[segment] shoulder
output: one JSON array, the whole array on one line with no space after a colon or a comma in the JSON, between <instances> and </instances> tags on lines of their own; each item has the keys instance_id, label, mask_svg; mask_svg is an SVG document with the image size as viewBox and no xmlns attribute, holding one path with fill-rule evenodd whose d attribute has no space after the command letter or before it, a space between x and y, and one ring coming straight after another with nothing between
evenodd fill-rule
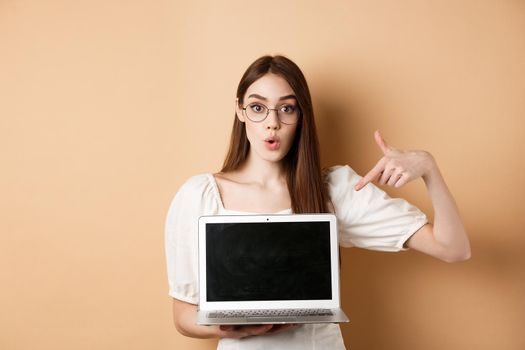
<instances>
[{"instance_id":1,"label":"shoulder","mask_svg":"<svg viewBox=\"0 0 525 350\"><path fill-rule=\"evenodd\" d=\"M220 172L213 174L213 175L217 184L221 187L225 185L238 184L236 185L240 184L240 182L237 178L236 174L231 172L227 173Z\"/></svg>"},{"instance_id":2,"label":"shoulder","mask_svg":"<svg viewBox=\"0 0 525 350\"><path fill-rule=\"evenodd\" d=\"M330 189L341 186L354 186L361 178L350 166L346 165L338 165L327 168L324 172L325 176L325 181Z\"/></svg>"},{"instance_id":3,"label":"shoulder","mask_svg":"<svg viewBox=\"0 0 525 350\"><path fill-rule=\"evenodd\" d=\"M202 194L206 192L209 192L212 187L212 183L211 179L212 175L208 173L202 173L204 174L199 174L192 176L185 181L180 187L177 192L177 196L188 196Z\"/></svg>"},{"instance_id":4,"label":"shoulder","mask_svg":"<svg viewBox=\"0 0 525 350\"><path fill-rule=\"evenodd\" d=\"M355 187L362 177L348 165L338 165L325 169L325 181L330 199L337 212L337 211L352 212L356 212L356 207L361 208L359 211L363 210L369 203L382 196L382 191L374 185L370 184L359 191L355 191Z\"/></svg>"},{"instance_id":5,"label":"shoulder","mask_svg":"<svg viewBox=\"0 0 525 350\"><path fill-rule=\"evenodd\" d=\"M199 211L215 207L215 203L217 200L216 189L213 180L213 175L209 173L205 173L201 174L195 175L187 179L179 188L172 201L170 212L174 210L181 211L186 211L190 210L195 211Z\"/></svg>"},{"instance_id":6,"label":"shoulder","mask_svg":"<svg viewBox=\"0 0 525 350\"><path fill-rule=\"evenodd\" d=\"M173 198L169 207L166 219L166 233L170 236L177 227L188 227L193 228L194 224L199 216L206 215L214 215L218 213L219 207L216 191L214 188L213 175L206 173L193 176L189 178L182 184Z\"/></svg>"}]
</instances>

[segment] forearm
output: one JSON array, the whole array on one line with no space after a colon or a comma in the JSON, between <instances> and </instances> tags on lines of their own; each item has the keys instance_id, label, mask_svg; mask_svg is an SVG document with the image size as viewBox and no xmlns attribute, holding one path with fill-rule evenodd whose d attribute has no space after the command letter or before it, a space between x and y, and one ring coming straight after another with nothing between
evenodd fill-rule
<instances>
[{"instance_id":1,"label":"forearm","mask_svg":"<svg viewBox=\"0 0 525 350\"><path fill-rule=\"evenodd\" d=\"M434 213L433 235L436 242L443 247L443 260L454 261L467 260L470 256L470 243L462 222L456 203L446 184L440 171L433 157L429 153L429 170L423 177L426 186L433 205Z\"/></svg>"},{"instance_id":2,"label":"forearm","mask_svg":"<svg viewBox=\"0 0 525 350\"><path fill-rule=\"evenodd\" d=\"M217 326L202 326L196 324L196 312L197 306L179 301L174 299L173 304L173 314L175 327L182 335L195 338L217 338L219 335L219 330Z\"/></svg>"},{"instance_id":3,"label":"forearm","mask_svg":"<svg viewBox=\"0 0 525 350\"><path fill-rule=\"evenodd\" d=\"M173 298L173 314L175 327L182 335L195 338L241 338L260 335L267 333L278 333L298 327L292 324L280 325L265 324L263 325L248 325L226 326L202 326L196 324L196 314L197 306Z\"/></svg>"}]
</instances>

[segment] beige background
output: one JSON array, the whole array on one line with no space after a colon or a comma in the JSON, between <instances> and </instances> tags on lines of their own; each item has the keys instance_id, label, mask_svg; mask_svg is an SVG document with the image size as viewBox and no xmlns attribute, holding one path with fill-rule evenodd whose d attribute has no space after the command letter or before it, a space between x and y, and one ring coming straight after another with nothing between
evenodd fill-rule
<instances>
[{"instance_id":1,"label":"beige background","mask_svg":"<svg viewBox=\"0 0 525 350\"><path fill-rule=\"evenodd\" d=\"M216 342L188 339L177 334L172 324L164 267L163 226L168 204L179 186L192 174L218 170L226 151L233 113L236 84L247 65L262 54L283 53L297 62L307 76L315 102L324 165L349 164L362 174L374 165L380 154L371 134L379 127L389 142L400 148L423 148L434 154L457 200L472 240L473 258L468 262L449 265L414 252L390 254L347 249L343 254L343 305L353 321L342 327L346 344L352 349L525 349L524 209L525 57L525 2L516 0L470 1L259 1L189 2L136 0L132 1L0 0L0 349L212 349ZM405 197L431 214L423 183L419 181L390 194Z\"/></svg>"}]
</instances>

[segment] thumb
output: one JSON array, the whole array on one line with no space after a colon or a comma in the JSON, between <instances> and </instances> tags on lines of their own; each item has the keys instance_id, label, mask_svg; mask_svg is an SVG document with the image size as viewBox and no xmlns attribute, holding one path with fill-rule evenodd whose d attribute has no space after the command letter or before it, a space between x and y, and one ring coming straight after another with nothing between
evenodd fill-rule
<instances>
[{"instance_id":1,"label":"thumb","mask_svg":"<svg viewBox=\"0 0 525 350\"><path fill-rule=\"evenodd\" d=\"M374 134L374 137L376 142L381 149L384 154L385 154L392 149L391 148L386 142L383 138L379 130L376 130Z\"/></svg>"}]
</instances>

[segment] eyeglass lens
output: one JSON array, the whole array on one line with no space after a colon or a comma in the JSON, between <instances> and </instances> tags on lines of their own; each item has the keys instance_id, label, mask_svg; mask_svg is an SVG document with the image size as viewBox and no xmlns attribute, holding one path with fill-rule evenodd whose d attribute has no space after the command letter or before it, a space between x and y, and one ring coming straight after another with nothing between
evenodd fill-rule
<instances>
[{"instance_id":1,"label":"eyeglass lens","mask_svg":"<svg viewBox=\"0 0 525 350\"><path fill-rule=\"evenodd\" d=\"M276 111L279 119L282 123L289 124L293 124L297 122L299 115L299 111L297 107L293 105L289 104L285 104L281 105L274 109L270 109L266 106L260 103L251 103L244 108L247 116L250 120L256 122L260 122L264 120L269 114L270 110Z\"/></svg>"}]
</instances>

